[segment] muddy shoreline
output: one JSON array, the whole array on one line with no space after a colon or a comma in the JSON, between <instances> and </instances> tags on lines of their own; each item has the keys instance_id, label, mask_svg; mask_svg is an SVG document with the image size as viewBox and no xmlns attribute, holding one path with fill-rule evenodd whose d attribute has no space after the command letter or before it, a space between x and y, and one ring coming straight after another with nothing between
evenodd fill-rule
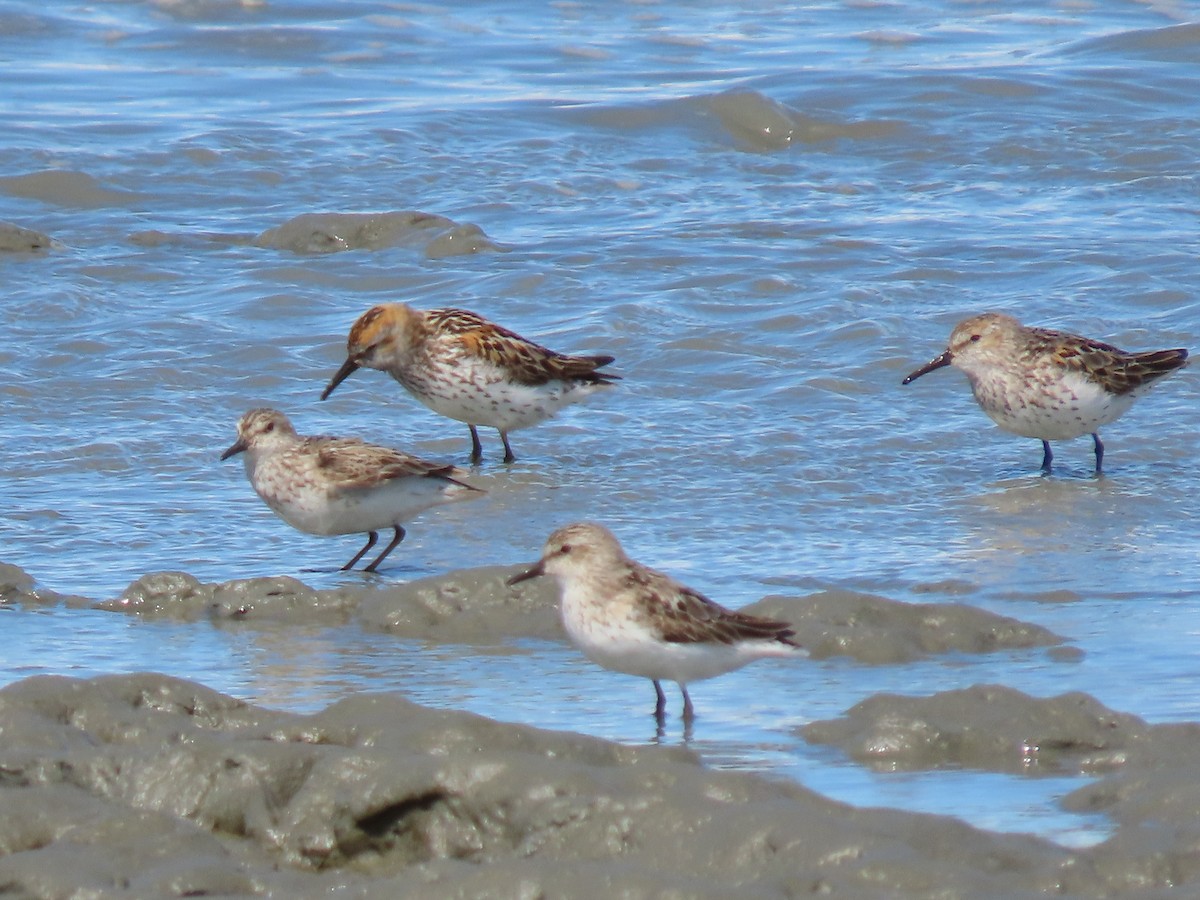
<instances>
[{"instance_id":1,"label":"muddy shoreline","mask_svg":"<svg viewBox=\"0 0 1200 900\"><path fill-rule=\"evenodd\" d=\"M686 748L636 747L416 705L396 693L354 695L311 715L265 709L166 674L143 673L79 679L38 675L0 689L0 888L21 897L124 896L478 896L781 897L812 894L851 897L1167 896L1197 880L1198 725L1152 725L1079 693L1039 699L996 684L914 698L879 693L834 719L807 724L804 739L834 746L860 764L885 768L1015 771L1028 764L1095 778L1063 799L1065 809L1107 815L1116 825L1113 837L1091 848L1066 848L1035 836L989 833L947 816L851 807L795 784L751 774L708 769ZM437 642L476 645L529 636L561 641L547 585L513 591L502 584L512 567L486 567L398 586L317 591L286 577L206 584L179 572L145 575L119 597L99 602L41 591L21 569L0 566L0 598L18 611L48 605L93 606L134 615L195 621L233 618L270 627L325 619ZM960 604L906 604L868 595L831 591L803 597L768 596L750 609L790 620L814 656L844 654L867 664L948 652L977 653L1032 646L1067 658L1078 650L1044 629Z\"/></svg>"}]
</instances>

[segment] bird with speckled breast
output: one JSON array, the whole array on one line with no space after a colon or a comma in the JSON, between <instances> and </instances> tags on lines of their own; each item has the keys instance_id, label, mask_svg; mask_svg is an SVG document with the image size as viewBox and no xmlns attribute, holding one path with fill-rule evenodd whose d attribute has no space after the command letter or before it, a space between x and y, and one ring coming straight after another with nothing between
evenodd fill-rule
<instances>
[{"instance_id":1,"label":"bird with speckled breast","mask_svg":"<svg viewBox=\"0 0 1200 900\"><path fill-rule=\"evenodd\" d=\"M478 463L483 457L477 426L495 427L501 436L507 464L515 459L509 440L509 431L536 425L620 378L614 374L597 371L614 360L611 356L576 356L554 352L474 313L456 308L418 310L400 302L377 305L360 316L349 331L346 360L320 395L323 401L357 368L372 368L388 373L412 395L434 412L469 425L472 442L471 460Z\"/></svg>"},{"instance_id":2,"label":"bird with speckled breast","mask_svg":"<svg viewBox=\"0 0 1200 900\"><path fill-rule=\"evenodd\" d=\"M979 406L1002 429L1021 436L1040 439L1044 450L1042 470L1049 473L1053 456L1049 442L1091 434L1094 444L1096 474L1101 473L1104 448L1097 429L1118 419L1158 380L1185 365L1189 355L1186 349L1128 352L1103 342L1060 331L1022 325L1015 317L990 311L961 321L952 331L947 350L903 379L905 385L932 371L951 364L965 373Z\"/></svg>"},{"instance_id":3,"label":"bird with speckled breast","mask_svg":"<svg viewBox=\"0 0 1200 900\"><path fill-rule=\"evenodd\" d=\"M393 528L393 539L363 571L374 572L405 536L404 522L433 506L481 495L485 492L460 480L462 471L453 466L424 460L401 451L351 438L320 436L301 437L285 414L271 408L255 408L242 415L237 428L237 439L221 456L221 461L244 453L245 473L256 493L277 515L294 528L314 535L368 534L367 543L341 570L349 570L376 544L379 529Z\"/></svg>"}]
</instances>

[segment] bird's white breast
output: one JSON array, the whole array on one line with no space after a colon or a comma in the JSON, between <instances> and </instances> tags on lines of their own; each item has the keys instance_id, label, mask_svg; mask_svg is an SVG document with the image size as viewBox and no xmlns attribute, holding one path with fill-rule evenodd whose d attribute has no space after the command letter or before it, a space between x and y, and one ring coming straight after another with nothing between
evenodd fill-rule
<instances>
[{"instance_id":1,"label":"bird's white breast","mask_svg":"<svg viewBox=\"0 0 1200 900\"><path fill-rule=\"evenodd\" d=\"M550 418L563 408L581 400L602 385L587 382L552 380L542 385L529 385L512 380L503 369L485 360L464 356L438 363L395 373L397 380L419 400L438 414L469 424L491 427L506 431L532 426Z\"/></svg>"},{"instance_id":2,"label":"bird's white breast","mask_svg":"<svg viewBox=\"0 0 1200 900\"><path fill-rule=\"evenodd\" d=\"M1123 415L1133 403L1136 394L1115 395L1080 373L1068 370L1059 373L1023 374L1019 376L1003 370L993 370L975 375L969 374L974 394L981 408L1003 429L1022 436L1047 440L1065 440L1094 432Z\"/></svg>"},{"instance_id":3,"label":"bird's white breast","mask_svg":"<svg viewBox=\"0 0 1200 900\"><path fill-rule=\"evenodd\" d=\"M401 525L426 509L467 493L467 489L446 480L416 475L383 481L368 487L348 489L340 487L325 477L315 458L299 454L266 454L255 462L249 455L246 461L247 472L256 493L289 525L307 533L325 535L361 533Z\"/></svg>"},{"instance_id":4,"label":"bird's white breast","mask_svg":"<svg viewBox=\"0 0 1200 900\"><path fill-rule=\"evenodd\" d=\"M562 622L569 638L589 659L610 670L657 680L662 679L683 683L705 679L725 673L767 656L787 656L802 653L797 649L773 640L743 641L732 644L712 643L678 643L664 641L639 612L631 598L621 596L611 587L578 579L564 585L561 603Z\"/></svg>"}]
</instances>

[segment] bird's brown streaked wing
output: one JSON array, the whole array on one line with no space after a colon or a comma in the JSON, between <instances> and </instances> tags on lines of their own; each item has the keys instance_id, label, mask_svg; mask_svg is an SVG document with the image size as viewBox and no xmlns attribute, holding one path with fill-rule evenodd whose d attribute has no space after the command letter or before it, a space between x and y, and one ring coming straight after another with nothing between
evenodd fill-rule
<instances>
[{"instance_id":1,"label":"bird's brown streaked wing","mask_svg":"<svg viewBox=\"0 0 1200 900\"><path fill-rule=\"evenodd\" d=\"M1068 340L1060 340L1053 351L1058 361L1066 367L1088 377L1116 395L1126 394L1160 378L1185 365L1189 351L1181 349L1135 352L1128 352L1107 343L1091 339L1068 336Z\"/></svg>"},{"instance_id":2,"label":"bird's brown streaked wing","mask_svg":"<svg viewBox=\"0 0 1200 900\"><path fill-rule=\"evenodd\" d=\"M458 471L454 466L425 460L394 449L366 443L356 438L307 438L304 443L311 452L315 451L318 466L336 490L350 490L374 487L385 481L408 477L436 477L466 485L452 476Z\"/></svg>"},{"instance_id":3,"label":"bird's brown streaked wing","mask_svg":"<svg viewBox=\"0 0 1200 900\"><path fill-rule=\"evenodd\" d=\"M1106 384L1118 393L1127 393L1154 381L1185 365L1188 357L1188 350L1180 348L1167 350L1138 352L1127 354L1121 367L1109 374Z\"/></svg>"},{"instance_id":4,"label":"bird's brown streaked wing","mask_svg":"<svg viewBox=\"0 0 1200 900\"><path fill-rule=\"evenodd\" d=\"M541 385L556 379L605 383L616 380L620 377L595 370L614 361L612 356L574 356L558 353L469 311L458 309L433 310L428 314L430 323L444 338L454 343L468 355L488 361L502 369L515 381L532 386Z\"/></svg>"},{"instance_id":5,"label":"bird's brown streaked wing","mask_svg":"<svg viewBox=\"0 0 1200 900\"><path fill-rule=\"evenodd\" d=\"M430 329L443 334L455 335L472 332L488 326L507 332L507 330L491 323L483 317L468 310L457 308L439 308L425 311L424 315L427 324Z\"/></svg>"},{"instance_id":6,"label":"bird's brown streaked wing","mask_svg":"<svg viewBox=\"0 0 1200 900\"><path fill-rule=\"evenodd\" d=\"M655 599L646 611L649 618L653 621L663 640L669 643L714 643L731 645L744 640L775 640L790 644L794 631L786 624L728 610L693 589L679 585L660 573L635 573L647 595Z\"/></svg>"}]
</instances>

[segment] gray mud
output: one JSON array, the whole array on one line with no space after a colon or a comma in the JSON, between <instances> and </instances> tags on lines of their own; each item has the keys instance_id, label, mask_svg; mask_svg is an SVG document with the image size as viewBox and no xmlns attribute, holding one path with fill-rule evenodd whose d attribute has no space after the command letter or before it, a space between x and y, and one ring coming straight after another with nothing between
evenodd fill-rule
<instances>
[{"instance_id":1,"label":"gray mud","mask_svg":"<svg viewBox=\"0 0 1200 900\"><path fill-rule=\"evenodd\" d=\"M556 610L556 587L546 578L511 589L503 582L522 567L485 566L394 585L315 590L289 577L241 579L218 584L206 584L185 573L152 573L137 580L118 597L97 603L99 608L144 616L192 621L206 618L272 622L356 622L363 627L404 637L445 643L492 644L516 638L564 639ZM1046 647L1061 655L1079 652L1064 645L1065 639L1042 627L961 604L913 604L849 591L826 591L803 597L771 596L745 607L746 612L787 621L794 627L799 641L816 660L841 655L866 663L899 663L943 653L983 653ZM10 602L30 602L14 595Z\"/></svg>"},{"instance_id":2,"label":"gray mud","mask_svg":"<svg viewBox=\"0 0 1200 900\"><path fill-rule=\"evenodd\" d=\"M16 176L0 177L0 193L17 198L40 201L52 206L75 209L126 207L144 200L143 196L137 193L108 187L95 177L85 172L63 169L50 169Z\"/></svg>"},{"instance_id":3,"label":"gray mud","mask_svg":"<svg viewBox=\"0 0 1200 900\"><path fill-rule=\"evenodd\" d=\"M806 725L806 740L836 745L860 764L893 768L963 768L1083 773L1097 779L1064 798L1067 810L1107 814L1117 826L1112 838L1094 847L1073 850L1036 837L985 832L951 817L847 806L794 784L753 774L708 769L688 749L630 746L419 706L391 693L357 694L309 716L257 707L184 680L156 673L76 679L54 676L29 677L0 691L0 893L33 898L195 896L526 897L788 897L811 894L848 897L1165 897L1200 881L1198 726L1151 725L1080 694L1037 700L1005 687L983 686L925 697L872 696L837 719ZM8 606L83 605L147 617L274 628L317 622L342 623L434 642L479 646L528 637L562 641L552 585L504 585L514 567L484 567L406 584L317 590L283 576L208 584L182 573L155 573L138 579L118 597L97 603L44 591L17 567L0 565L0 598ZM937 654L1064 646L1061 636L960 604L907 604L850 592L830 591L806 597L768 597L747 609L791 621L814 656L846 655L870 665Z\"/></svg>"},{"instance_id":4,"label":"gray mud","mask_svg":"<svg viewBox=\"0 0 1200 900\"><path fill-rule=\"evenodd\" d=\"M1117 768L1125 763L1132 748L1145 742L1152 729L1139 717L1112 711L1088 695L1076 692L1045 699L1034 698L1010 688L994 685L976 685L967 689L944 692L923 698L879 693L855 705L840 719L810 723L800 730L807 741L836 745L855 760L882 770L944 768L968 768L1021 773L1035 767L1044 772L1093 773Z\"/></svg>"},{"instance_id":5,"label":"gray mud","mask_svg":"<svg viewBox=\"0 0 1200 900\"><path fill-rule=\"evenodd\" d=\"M377 250L398 246L419 247L428 258L436 259L502 249L473 224L459 224L444 216L416 211L390 211L377 213L308 213L299 215L279 226L267 230L258 235L254 242L259 247L283 250L302 255L324 254L354 250Z\"/></svg>"},{"instance_id":6,"label":"gray mud","mask_svg":"<svg viewBox=\"0 0 1200 900\"><path fill-rule=\"evenodd\" d=\"M802 598L770 596L746 608L755 614L781 618L791 623L813 659L844 655L865 663L894 664L943 653L981 653L1062 645L1065 639L1044 628L963 604L938 603L926 604L904 603L873 595L838 590L821 592Z\"/></svg>"},{"instance_id":7,"label":"gray mud","mask_svg":"<svg viewBox=\"0 0 1200 900\"><path fill-rule=\"evenodd\" d=\"M860 898L917 897L1151 896L1196 880L1194 790L1187 790L1170 816L1158 817L1164 783L1191 786L1200 767L1189 747L1196 729L1146 729L1122 771L1075 795L1083 805L1115 809L1123 826L1111 840L1089 850L1069 850L1037 838L986 833L948 817L845 806L793 785L750 774L706 770L685 750L655 747L634 749L591 738L496 722L464 712L429 710L390 694L354 696L311 716L265 710L173 677L139 674L80 680L51 676L31 678L0 690L0 805L0 889L21 897L234 895L395 897L554 896L786 897L812 894Z\"/></svg>"},{"instance_id":8,"label":"gray mud","mask_svg":"<svg viewBox=\"0 0 1200 900\"><path fill-rule=\"evenodd\" d=\"M52 249L61 249L62 245L49 236L35 230L6 222L0 222L0 252L15 253L35 253Z\"/></svg>"},{"instance_id":9,"label":"gray mud","mask_svg":"<svg viewBox=\"0 0 1200 900\"><path fill-rule=\"evenodd\" d=\"M806 115L754 90L729 90L706 97L703 101L704 109L737 144L757 152L771 152L785 149L794 143L813 144L838 140L854 140L875 139L891 134L901 127L898 123L882 121L846 122L831 119L819 119Z\"/></svg>"}]
</instances>

